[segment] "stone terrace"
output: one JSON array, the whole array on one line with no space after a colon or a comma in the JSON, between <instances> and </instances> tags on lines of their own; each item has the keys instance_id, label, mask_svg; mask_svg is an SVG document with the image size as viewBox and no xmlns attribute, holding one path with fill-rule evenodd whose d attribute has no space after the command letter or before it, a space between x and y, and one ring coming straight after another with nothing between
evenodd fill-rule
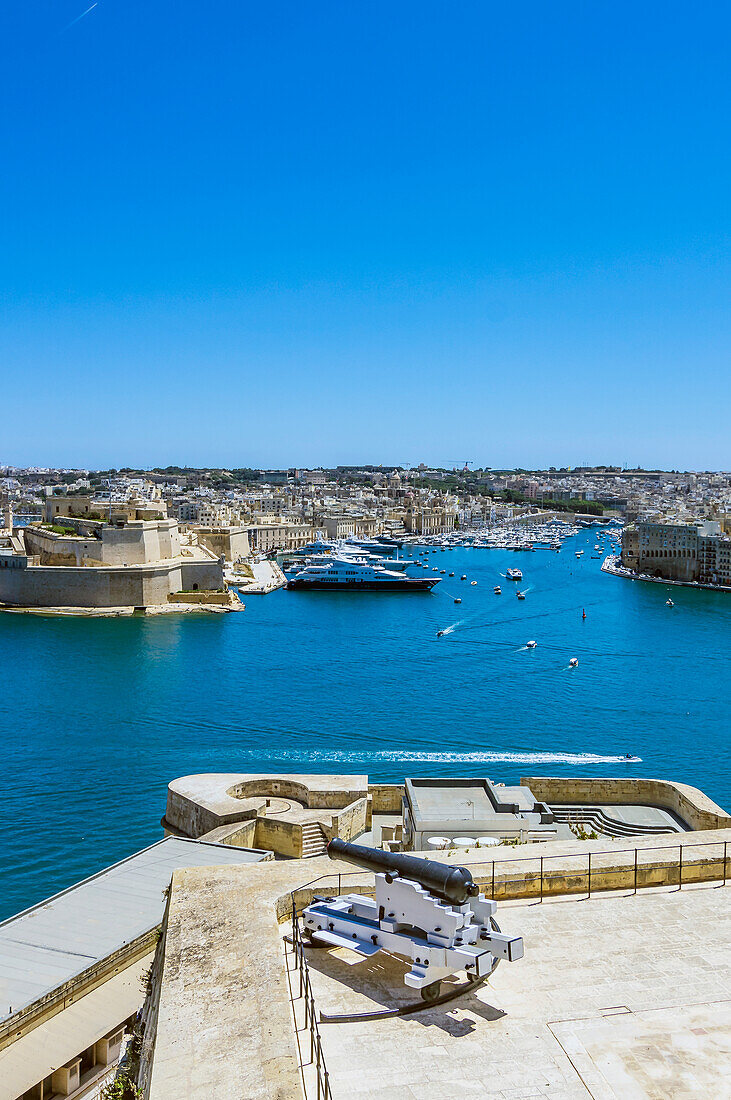
<instances>
[{"instance_id":1,"label":"stone terrace","mask_svg":"<svg viewBox=\"0 0 731 1100\"><path fill-rule=\"evenodd\" d=\"M459 1095L517 1100L540 1097L637 1100L731 1095L731 1069L731 887L711 882L682 887L596 893L590 900L580 894L502 903L497 915L504 930L525 937L526 958L514 964L503 963L479 993L412 1018L365 1024L320 1025L334 1100L450 1100ZM308 879L352 871L351 866L316 857L306 864L287 862L241 868L197 869L174 873L155 1027L147 1034L145 1100L167 1100L171 1095L222 1100L301 1100L302 1088L281 925L291 907L291 894ZM402 984L403 966L385 956L353 966L336 952L311 952L310 971L319 1010L358 1009L412 997ZM681 842L690 879L699 855L697 834L639 842L644 881L672 881L670 858ZM592 850L599 865L602 842L566 842L552 846L556 885L577 886L576 868ZM490 884L491 867L481 851L460 856L460 862L474 865L475 878ZM731 830L705 834L718 860L726 844L731 854ZM344 881L348 889L370 889L373 876L358 873ZM323 885L297 891L299 906ZM516 883L517 859L506 877Z\"/></svg>"}]
</instances>

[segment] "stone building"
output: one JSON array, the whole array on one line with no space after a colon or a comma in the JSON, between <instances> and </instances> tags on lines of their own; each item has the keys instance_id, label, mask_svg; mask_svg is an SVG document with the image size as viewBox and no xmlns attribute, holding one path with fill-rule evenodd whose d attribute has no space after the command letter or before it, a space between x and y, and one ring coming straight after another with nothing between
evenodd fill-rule
<instances>
[{"instance_id":1,"label":"stone building","mask_svg":"<svg viewBox=\"0 0 731 1100\"><path fill-rule=\"evenodd\" d=\"M625 527L622 538L621 563L636 572L670 580L708 584L731 585L731 537L721 533L721 526L718 521L708 520L698 523L679 523L666 520L658 522L639 519L637 524Z\"/></svg>"},{"instance_id":2,"label":"stone building","mask_svg":"<svg viewBox=\"0 0 731 1100\"><path fill-rule=\"evenodd\" d=\"M203 592L220 592L224 590L223 559L205 546L182 540L177 522L167 518L126 520L122 518L111 524L96 520L65 517L62 524L30 525L21 529L0 550L0 604L15 607L143 608L169 604L176 593Z\"/></svg>"}]
</instances>

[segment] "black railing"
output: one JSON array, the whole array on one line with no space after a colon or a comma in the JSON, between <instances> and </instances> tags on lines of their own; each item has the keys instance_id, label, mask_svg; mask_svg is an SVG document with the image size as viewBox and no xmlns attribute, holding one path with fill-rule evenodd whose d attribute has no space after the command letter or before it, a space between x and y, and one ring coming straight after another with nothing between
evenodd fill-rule
<instances>
[{"instance_id":1,"label":"black railing","mask_svg":"<svg viewBox=\"0 0 731 1100\"><path fill-rule=\"evenodd\" d=\"M467 866L483 887L490 886L493 898L497 888L504 899L536 898L541 901L551 892L555 894L585 892L591 897L592 889L622 890L631 886L633 893L643 888L673 885L679 889L693 882L717 881L725 887L729 877L729 841L710 841L637 848L607 849L599 851L506 857L481 863L469 862ZM362 876L368 872L354 871L322 875L301 885L296 892L330 881L334 884L323 888L338 894L342 892L343 880ZM536 871L527 870L512 878L501 875L496 869L502 864L513 866L518 863L533 864ZM546 865L551 860L567 864L577 859L582 861L582 866L575 870L563 869L552 872ZM684 849L692 850L714 848L719 852L714 858L692 859ZM596 860L606 857L615 857L631 856L623 867L613 863L609 868L597 866ZM626 876L627 881L621 885L602 886L602 877L619 875ZM656 852L667 854L672 859L653 862L642 861L640 856ZM669 872L664 881L648 881L652 870ZM692 872L700 868L715 868L717 872L695 878ZM569 888L550 891L551 881L564 880ZM529 893L519 889L512 893L508 892L511 885L531 888ZM584 885L580 890L571 887Z\"/></svg>"},{"instance_id":2,"label":"black railing","mask_svg":"<svg viewBox=\"0 0 731 1100\"><path fill-rule=\"evenodd\" d=\"M332 1100L329 1076L325 1063L316 1012L313 992L302 938L300 932L299 921L295 902L293 897L292 902L292 929L291 942L294 970L297 975L293 985L293 977L290 972L290 990L294 1006L295 997L294 988L298 986L298 998L302 1003L304 1018L303 1029L309 1036L309 1063L303 1062L307 1052L300 1046L302 1076L306 1096L305 1069L308 1064L315 1073L316 1100Z\"/></svg>"}]
</instances>

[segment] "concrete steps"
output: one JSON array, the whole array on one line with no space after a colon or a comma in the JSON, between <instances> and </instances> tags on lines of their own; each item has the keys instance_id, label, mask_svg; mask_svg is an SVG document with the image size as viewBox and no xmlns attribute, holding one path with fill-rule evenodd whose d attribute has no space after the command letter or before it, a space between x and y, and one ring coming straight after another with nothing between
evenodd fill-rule
<instances>
[{"instance_id":1,"label":"concrete steps","mask_svg":"<svg viewBox=\"0 0 731 1100\"><path fill-rule=\"evenodd\" d=\"M318 822L313 822L302 825L302 858L308 858L325 854L326 850L327 840L321 826Z\"/></svg>"},{"instance_id":2,"label":"concrete steps","mask_svg":"<svg viewBox=\"0 0 731 1100\"><path fill-rule=\"evenodd\" d=\"M611 817L598 807L579 804L577 805L563 805L559 807L551 807L557 821L569 824L580 824L588 827L598 833L616 838L675 833L679 830L669 825L657 825L631 824Z\"/></svg>"}]
</instances>

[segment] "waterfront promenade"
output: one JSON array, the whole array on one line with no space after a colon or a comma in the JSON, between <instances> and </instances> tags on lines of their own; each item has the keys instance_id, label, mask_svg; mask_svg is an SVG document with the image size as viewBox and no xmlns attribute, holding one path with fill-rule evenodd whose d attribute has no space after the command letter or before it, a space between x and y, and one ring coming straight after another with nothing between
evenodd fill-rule
<instances>
[{"instance_id":1,"label":"waterfront promenade","mask_svg":"<svg viewBox=\"0 0 731 1100\"><path fill-rule=\"evenodd\" d=\"M720 585L705 584L695 581L685 581L652 576L647 574L639 574L621 565L619 555L608 555L603 561L601 567L602 571L618 577L631 580L636 580L680 587L727 593L731 591L731 587Z\"/></svg>"}]
</instances>

